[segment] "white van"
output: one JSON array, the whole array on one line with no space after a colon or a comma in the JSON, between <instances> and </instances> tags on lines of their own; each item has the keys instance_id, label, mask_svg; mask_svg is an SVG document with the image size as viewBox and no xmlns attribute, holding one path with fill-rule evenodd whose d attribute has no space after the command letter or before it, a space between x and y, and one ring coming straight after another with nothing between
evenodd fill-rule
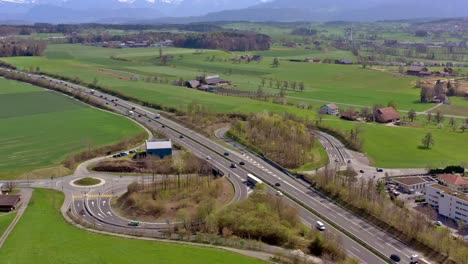
<instances>
[{"instance_id":1,"label":"white van","mask_svg":"<svg viewBox=\"0 0 468 264\"><path fill-rule=\"evenodd\" d=\"M320 221L317 221L316 224L316 228L321 231L324 231L326 229L324 224Z\"/></svg>"}]
</instances>

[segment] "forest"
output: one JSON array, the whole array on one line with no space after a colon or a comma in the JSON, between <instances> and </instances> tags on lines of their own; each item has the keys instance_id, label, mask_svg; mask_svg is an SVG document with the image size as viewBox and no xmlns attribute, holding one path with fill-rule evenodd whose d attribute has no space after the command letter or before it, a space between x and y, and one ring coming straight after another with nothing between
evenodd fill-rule
<instances>
[{"instance_id":1,"label":"forest","mask_svg":"<svg viewBox=\"0 0 468 264\"><path fill-rule=\"evenodd\" d=\"M44 41L28 40L21 40L16 39L12 40L0 40L0 57L24 56L42 56L47 46Z\"/></svg>"}]
</instances>

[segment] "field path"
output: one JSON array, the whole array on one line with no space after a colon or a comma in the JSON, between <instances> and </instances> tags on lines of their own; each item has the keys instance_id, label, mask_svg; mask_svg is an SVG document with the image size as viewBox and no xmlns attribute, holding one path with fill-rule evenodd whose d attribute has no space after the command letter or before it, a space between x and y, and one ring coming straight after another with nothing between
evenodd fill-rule
<instances>
[{"instance_id":1,"label":"field path","mask_svg":"<svg viewBox=\"0 0 468 264\"><path fill-rule=\"evenodd\" d=\"M18 222L23 214L26 210L32 195L32 189L28 188L22 188L21 191L22 202L21 206L12 222L0 238L0 248L2 247L7 238Z\"/></svg>"}]
</instances>

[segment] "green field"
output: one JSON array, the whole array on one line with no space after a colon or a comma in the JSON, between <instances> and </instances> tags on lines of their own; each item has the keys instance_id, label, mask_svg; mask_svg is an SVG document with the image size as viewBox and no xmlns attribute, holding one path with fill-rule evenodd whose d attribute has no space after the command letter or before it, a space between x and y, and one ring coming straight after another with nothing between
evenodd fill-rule
<instances>
[{"instance_id":1,"label":"green field","mask_svg":"<svg viewBox=\"0 0 468 264\"><path fill-rule=\"evenodd\" d=\"M0 251L1 264L17 264L36 263L53 264L72 263L77 264L100 263L119 264L136 263L156 263L161 264L168 263L188 263L192 264L203 263L246 263L265 263L258 260L221 250L208 248L123 238L87 232L74 227L66 222L59 211L64 199L63 194L53 191L37 189L33 194L31 202L23 216L8 238Z\"/></svg>"},{"instance_id":2,"label":"green field","mask_svg":"<svg viewBox=\"0 0 468 264\"><path fill-rule=\"evenodd\" d=\"M161 66L158 57L159 52L157 48L130 49L110 49L73 45L49 45L45 57L26 57L7 58L3 60L27 68L39 66L43 71L80 79L90 83L97 78L98 84L146 101L183 110L193 101L203 104L211 111L224 113L235 112L250 113L267 112L280 113L287 112L311 120L317 117L317 109L327 101L337 102L342 108L365 106L376 104L386 105L391 100L395 101L399 110L408 110L425 111L434 105L419 103L419 89L413 87L417 78L409 77L395 76L390 73L353 66L289 62L285 58L296 57L312 57L345 56L344 51L333 51L320 53L316 50L289 49L276 47L269 51L261 52L265 57L262 62L234 63L229 60L235 55L226 52L206 50L201 54L194 54L195 50L172 48L163 49L165 53L175 55L170 66ZM460 151L455 151L461 142L467 142L468 133L462 134L452 134L447 131L438 131L439 145L444 150L412 151L427 131L423 128L415 128L411 130L414 138L410 140L393 128L378 127L374 129L367 129L365 136L365 150L377 166L388 167L425 167L434 160L456 163L464 161ZM262 78L305 82L305 92L287 92L288 100L295 103L305 103L314 107L310 110L244 98L223 96L165 84L142 81L148 76L156 76L169 79L169 83L180 78L187 80L203 74L219 74L226 79L231 80L237 85L236 89L256 91ZM330 124L336 128L349 129L350 124L343 121L337 121ZM273 56L279 56L281 61L279 68L271 67ZM388 144L380 141L399 142L402 138L412 144ZM278 93L277 89L269 88L269 81L266 81L265 92ZM140 81L123 80L132 76L140 76ZM110 56L117 56L126 60L112 60ZM459 105L458 101L453 105Z\"/></svg>"},{"instance_id":3,"label":"green field","mask_svg":"<svg viewBox=\"0 0 468 264\"><path fill-rule=\"evenodd\" d=\"M374 165L386 168L425 168L442 167L453 164L468 164L468 132L462 133L460 131L452 132L448 127L441 129L430 126L425 128L395 127L388 127L377 124L361 124L357 122L344 122L337 120L325 120L322 124L333 127L338 128L344 131L348 131L359 126L363 127L364 135L364 147L363 152L367 153ZM424 136L428 132L432 132L436 144L430 149L421 148L421 142Z\"/></svg>"},{"instance_id":4,"label":"green field","mask_svg":"<svg viewBox=\"0 0 468 264\"><path fill-rule=\"evenodd\" d=\"M5 231L11 223L15 217L16 215L16 213L12 213L3 215L0 213L0 236L2 236Z\"/></svg>"},{"instance_id":5,"label":"green field","mask_svg":"<svg viewBox=\"0 0 468 264\"><path fill-rule=\"evenodd\" d=\"M82 151L90 147L93 148L112 144L137 135L143 133L143 129L134 123L122 117L92 108L68 97L30 85L0 78L0 118L2 126L0 130L0 143L2 147L0 154L0 179L10 179L18 177L23 173L38 169L58 166L68 155Z\"/></svg>"}]
</instances>

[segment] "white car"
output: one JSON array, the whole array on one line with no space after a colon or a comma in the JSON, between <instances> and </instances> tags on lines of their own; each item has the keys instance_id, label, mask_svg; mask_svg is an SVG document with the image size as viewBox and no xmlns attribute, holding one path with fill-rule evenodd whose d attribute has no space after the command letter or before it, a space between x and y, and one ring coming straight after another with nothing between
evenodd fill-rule
<instances>
[{"instance_id":1,"label":"white car","mask_svg":"<svg viewBox=\"0 0 468 264\"><path fill-rule=\"evenodd\" d=\"M211 160L211 158L212 157L208 156L207 155L206 160Z\"/></svg>"},{"instance_id":2,"label":"white car","mask_svg":"<svg viewBox=\"0 0 468 264\"><path fill-rule=\"evenodd\" d=\"M326 229L324 224L320 221L317 221L316 224L316 228L321 231L324 231Z\"/></svg>"},{"instance_id":3,"label":"white car","mask_svg":"<svg viewBox=\"0 0 468 264\"><path fill-rule=\"evenodd\" d=\"M276 195L279 196L283 196L282 192L280 191L276 191Z\"/></svg>"}]
</instances>

